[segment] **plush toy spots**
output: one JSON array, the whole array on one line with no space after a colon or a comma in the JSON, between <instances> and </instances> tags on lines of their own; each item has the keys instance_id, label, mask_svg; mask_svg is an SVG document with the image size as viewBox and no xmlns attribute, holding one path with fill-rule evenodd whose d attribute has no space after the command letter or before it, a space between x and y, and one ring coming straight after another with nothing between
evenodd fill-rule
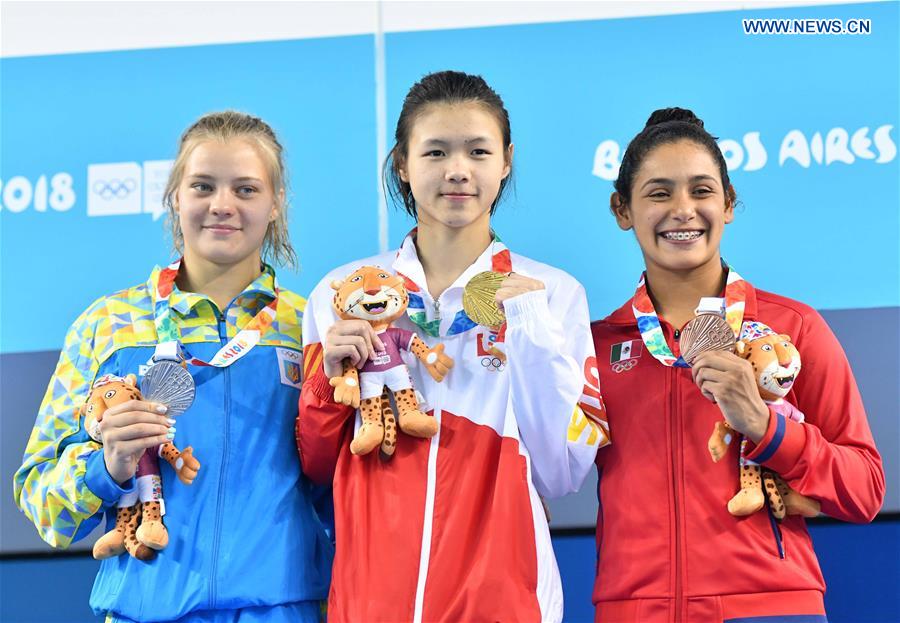
<instances>
[{"instance_id":1,"label":"plush toy spots","mask_svg":"<svg viewBox=\"0 0 900 623\"><path fill-rule=\"evenodd\" d=\"M752 366L760 395L769 407L783 416L798 422L804 421L805 415L784 399L792 387L801 369L800 354L787 335L779 334L763 323L754 321L748 321L743 324L740 337L735 348L737 355L748 361ZM747 439L741 441L740 464L740 489L728 504L728 511L735 516L745 516L760 510L767 501L774 517L781 519L786 515L816 516L820 509L819 503L796 492L777 474L745 458ZM708 443L708 449L713 460L717 462L726 454L728 447L734 436L734 432L726 422L717 422Z\"/></svg>"},{"instance_id":2,"label":"plush toy spots","mask_svg":"<svg viewBox=\"0 0 900 623\"><path fill-rule=\"evenodd\" d=\"M344 279L330 284L335 291L332 303L335 311L341 319L361 319L370 323L386 348L365 363L360 371L345 360L342 375L330 379L336 401L360 409L362 425L356 433L350 447L352 454L365 455L380 446L383 456L392 457L396 447L396 424L404 432L414 437L429 438L437 433L438 421L421 411L408 369L401 358L400 351L407 350L418 358L435 381L441 382L453 364L453 360L443 352L443 343L430 348L413 332L391 327L391 323L406 312L409 299L402 277L394 275L378 267L363 266ZM388 391L392 392L397 411L396 421Z\"/></svg>"},{"instance_id":3,"label":"plush toy spots","mask_svg":"<svg viewBox=\"0 0 900 623\"><path fill-rule=\"evenodd\" d=\"M156 552L165 548L169 539L168 532L163 522L164 506L158 460L160 456L174 468L180 481L190 486L201 467L190 446L181 452L171 441L145 451L139 460L135 476L136 480L135 491L120 498L117 510L115 526L95 543L92 556L99 560L115 556L127 551L133 557L145 561L155 558ZM102 443L100 424L108 409L131 400L142 400L134 374L123 377L105 375L96 380L86 401L81 410L86 431L97 442Z\"/></svg>"}]
</instances>

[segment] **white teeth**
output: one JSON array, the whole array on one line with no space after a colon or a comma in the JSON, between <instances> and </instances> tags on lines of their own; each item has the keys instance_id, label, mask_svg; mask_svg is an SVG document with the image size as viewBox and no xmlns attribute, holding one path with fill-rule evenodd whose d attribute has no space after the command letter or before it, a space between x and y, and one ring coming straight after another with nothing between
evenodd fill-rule
<instances>
[{"instance_id":1,"label":"white teeth","mask_svg":"<svg viewBox=\"0 0 900 623\"><path fill-rule=\"evenodd\" d=\"M676 231L674 232L666 232L662 234L665 239L677 241L684 241L696 239L702 235L702 231Z\"/></svg>"}]
</instances>

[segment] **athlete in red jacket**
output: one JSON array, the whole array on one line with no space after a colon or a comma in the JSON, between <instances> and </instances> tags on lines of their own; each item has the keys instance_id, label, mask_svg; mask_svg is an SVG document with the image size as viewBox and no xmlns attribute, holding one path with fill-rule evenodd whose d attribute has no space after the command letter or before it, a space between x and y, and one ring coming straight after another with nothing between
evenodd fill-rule
<instances>
[{"instance_id":1,"label":"athlete in red jacket","mask_svg":"<svg viewBox=\"0 0 900 623\"><path fill-rule=\"evenodd\" d=\"M747 457L780 474L797 491L820 502L823 514L848 521L867 522L880 510L884 492L884 474L853 376L843 351L819 313L801 303L755 289L722 262L718 249L724 226L733 219L734 194L719 147L691 111L672 109L655 112L625 154L610 206L621 228L634 230L648 268L634 297L592 329L613 443L598 453L600 511L597 525L598 571L593 597L597 622L618 621L791 621L790 615L807 615L802 621L824 621L824 581L803 519L795 514L778 523L766 509L741 519L730 515L725 505L738 488L739 444L734 443L722 461L713 464L706 444L715 422L725 419L749 440ZM729 352L707 353L690 368L680 358L678 329L692 318L700 297L720 297L731 327L739 329L743 321L758 320L791 337L802 357L803 370L786 399L807 416L801 424L772 412L759 397L751 364Z\"/></svg>"}]
</instances>

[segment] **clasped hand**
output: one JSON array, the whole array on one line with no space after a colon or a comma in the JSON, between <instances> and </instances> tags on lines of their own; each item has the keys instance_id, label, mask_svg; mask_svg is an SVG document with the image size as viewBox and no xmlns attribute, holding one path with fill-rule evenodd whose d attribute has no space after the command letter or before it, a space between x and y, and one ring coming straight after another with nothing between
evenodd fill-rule
<instances>
[{"instance_id":1,"label":"clasped hand","mask_svg":"<svg viewBox=\"0 0 900 623\"><path fill-rule=\"evenodd\" d=\"M750 363L734 354L726 351L708 351L700 355L694 362L692 368L693 379L705 397L718 406L729 425L755 443L759 442L765 434L769 420L769 410L759 394L754 372Z\"/></svg>"},{"instance_id":2,"label":"clasped hand","mask_svg":"<svg viewBox=\"0 0 900 623\"><path fill-rule=\"evenodd\" d=\"M136 472L138 461L145 450L164 444L171 439L169 435L175 431L171 426L175 421L165 417L166 407L160 404L139 400L132 400L111 407L104 412L99 422L105 463L108 473L120 485L128 481Z\"/></svg>"}]
</instances>

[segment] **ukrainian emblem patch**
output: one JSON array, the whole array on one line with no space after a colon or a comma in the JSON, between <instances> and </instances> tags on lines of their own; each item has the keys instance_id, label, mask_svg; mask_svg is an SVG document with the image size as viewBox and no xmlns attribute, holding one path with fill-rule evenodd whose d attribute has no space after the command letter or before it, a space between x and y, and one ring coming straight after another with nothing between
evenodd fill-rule
<instances>
[{"instance_id":1,"label":"ukrainian emblem patch","mask_svg":"<svg viewBox=\"0 0 900 623\"><path fill-rule=\"evenodd\" d=\"M281 383L295 388L300 389L302 382L302 355L297 351L292 349L277 347L276 351Z\"/></svg>"}]
</instances>

